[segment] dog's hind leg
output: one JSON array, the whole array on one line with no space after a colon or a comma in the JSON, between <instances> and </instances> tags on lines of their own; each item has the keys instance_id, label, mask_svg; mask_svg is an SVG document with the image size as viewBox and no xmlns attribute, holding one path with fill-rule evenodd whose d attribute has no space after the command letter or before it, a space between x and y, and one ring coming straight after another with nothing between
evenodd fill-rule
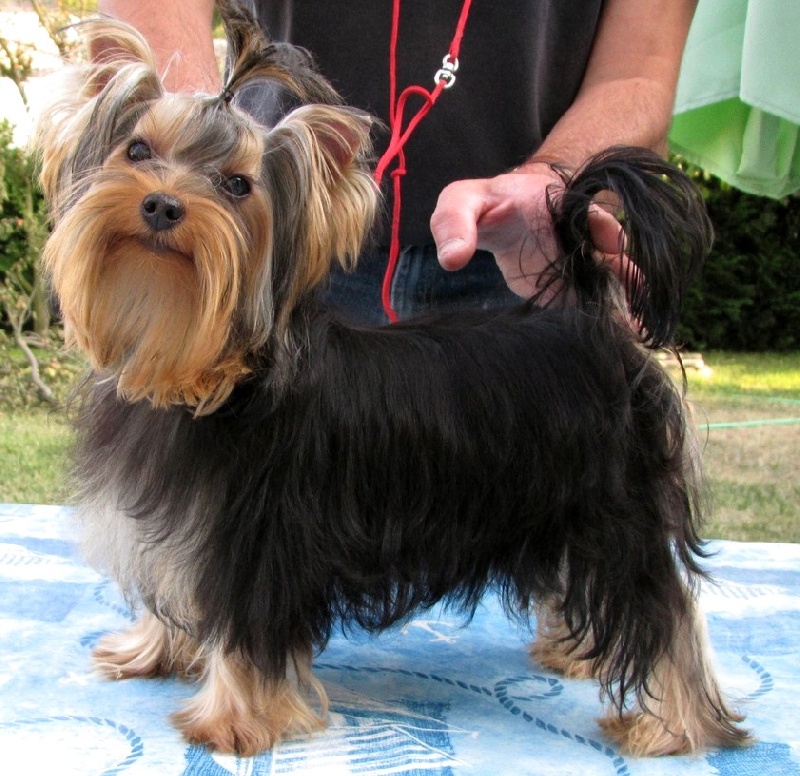
<instances>
[{"instance_id":1,"label":"dog's hind leg","mask_svg":"<svg viewBox=\"0 0 800 776\"><path fill-rule=\"evenodd\" d=\"M208 745L221 752L252 756L268 749L283 738L296 733L309 733L324 728L328 703L326 693L320 682L312 676L310 651L290 659L286 676L277 679L264 676L250 661L221 648L213 648L206 661L201 690L171 719L189 742ZM308 701L309 691L316 697L321 708L317 713Z\"/></svg>"},{"instance_id":2,"label":"dog's hind leg","mask_svg":"<svg viewBox=\"0 0 800 776\"><path fill-rule=\"evenodd\" d=\"M673 638L666 652L659 658L647 680L647 686L640 708L621 713L613 710L599 722L607 734L625 750L635 755L649 756L690 753L711 747L745 745L751 742L749 734L737 724L744 718L730 710L723 696L713 670L710 647L704 618L687 592L686 612L675 625Z\"/></svg>"},{"instance_id":3,"label":"dog's hind leg","mask_svg":"<svg viewBox=\"0 0 800 776\"><path fill-rule=\"evenodd\" d=\"M93 651L95 669L106 678L113 679L154 677L177 673L187 676L197 675L202 671L203 661L198 644L185 632L167 624L146 610L129 630L119 633L112 633L103 637Z\"/></svg>"},{"instance_id":4,"label":"dog's hind leg","mask_svg":"<svg viewBox=\"0 0 800 776\"><path fill-rule=\"evenodd\" d=\"M536 639L530 648L531 657L543 667L570 678L582 679L595 677L599 671L597 661L583 656L591 652L592 644L588 636L582 641L573 637L563 618L558 599L552 597L536 605L537 632Z\"/></svg>"}]
</instances>

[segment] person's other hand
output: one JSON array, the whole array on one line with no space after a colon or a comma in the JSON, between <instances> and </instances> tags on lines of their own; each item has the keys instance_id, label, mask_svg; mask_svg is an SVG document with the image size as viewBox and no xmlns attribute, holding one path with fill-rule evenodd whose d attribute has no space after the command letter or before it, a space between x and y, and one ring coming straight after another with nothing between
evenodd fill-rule
<instances>
[{"instance_id":1,"label":"person's other hand","mask_svg":"<svg viewBox=\"0 0 800 776\"><path fill-rule=\"evenodd\" d=\"M529 298L542 290L543 273L557 256L558 246L548 205L548 196L556 199L564 188L564 181L558 173L547 165L537 163L527 167L491 178L455 181L443 190L431 219L431 228L438 251L439 261L445 269L456 270L464 267L478 248L493 253L509 288L520 297ZM597 205L592 205L589 214L589 228L598 261L609 261L620 276L624 277L627 261L623 254L623 229L612 213ZM561 291L555 284L550 286L540 300L543 305L549 302Z\"/></svg>"}]
</instances>

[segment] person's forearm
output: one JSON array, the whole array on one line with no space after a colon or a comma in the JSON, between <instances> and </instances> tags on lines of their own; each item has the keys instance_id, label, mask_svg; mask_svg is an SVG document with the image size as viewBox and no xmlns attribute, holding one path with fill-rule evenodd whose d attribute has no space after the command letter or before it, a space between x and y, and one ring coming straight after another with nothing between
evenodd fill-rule
<instances>
[{"instance_id":1,"label":"person's forearm","mask_svg":"<svg viewBox=\"0 0 800 776\"><path fill-rule=\"evenodd\" d=\"M571 107L556 125L532 158L564 164L569 167L578 167L591 155L612 145L638 145L662 153L666 152L666 135L670 124L683 48L697 0L608 0L581 90Z\"/></svg>"},{"instance_id":2,"label":"person's forearm","mask_svg":"<svg viewBox=\"0 0 800 776\"><path fill-rule=\"evenodd\" d=\"M97 8L100 12L131 24L147 39L153 51L166 88L171 91L219 93L221 80L215 57L211 32L214 6L213 0L99 0Z\"/></svg>"},{"instance_id":3,"label":"person's forearm","mask_svg":"<svg viewBox=\"0 0 800 776\"><path fill-rule=\"evenodd\" d=\"M632 145L646 147L660 153L666 152L665 139L671 117L672 95L647 82L634 80L630 82L609 83L596 86L587 91L584 99L578 99L533 155L530 162L542 161L560 164L572 169L579 167L588 157L608 147L618 145ZM611 116L607 106L615 106Z\"/></svg>"}]
</instances>

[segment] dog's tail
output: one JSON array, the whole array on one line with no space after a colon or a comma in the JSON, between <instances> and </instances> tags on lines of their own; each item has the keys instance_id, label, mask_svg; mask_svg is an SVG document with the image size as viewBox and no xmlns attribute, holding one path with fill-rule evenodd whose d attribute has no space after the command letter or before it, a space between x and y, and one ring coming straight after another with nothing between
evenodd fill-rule
<instances>
[{"instance_id":1,"label":"dog's tail","mask_svg":"<svg viewBox=\"0 0 800 776\"><path fill-rule=\"evenodd\" d=\"M623 289L628 311L638 326L643 342L654 349L672 344L686 289L698 272L711 246L713 231L699 190L686 174L646 148L615 147L596 155L578 172L565 180L565 190L550 197L550 208L562 252L560 259L552 265L550 279L573 293L580 308L607 311ZM613 262L600 260L592 240L592 211L597 208L610 209L622 225L620 252Z\"/></svg>"}]
</instances>

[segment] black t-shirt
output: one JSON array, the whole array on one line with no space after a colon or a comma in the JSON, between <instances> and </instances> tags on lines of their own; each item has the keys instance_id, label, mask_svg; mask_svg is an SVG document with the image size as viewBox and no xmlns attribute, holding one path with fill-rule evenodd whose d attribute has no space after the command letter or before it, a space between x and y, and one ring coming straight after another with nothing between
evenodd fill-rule
<instances>
[{"instance_id":1,"label":"black t-shirt","mask_svg":"<svg viewBox=\"0 0 800 776\"><path fill-rule=\"evenodd\" d=\"M459 66L454 87L444 92L406 144L406 175L403 182L402 244L430 244L429 221L439 194L447 183L464 178L490 177L515 167L535 151L572 102L581 83L602 8L602 0L473 0L459 56ZM389 57L393 0L255 0L257 17L273 39L290 41L311 51L321 72L333 83L347 103L369 111L388 125L389 107ZM398 93L413 83L432 90L435 75L449 49L464 0L402 0L397 53ZM377 153L384 151L388 138L388 129L377 137ZM422 102L413 97L406 112L408 118Z\"/></svg>"}]
</instances>

